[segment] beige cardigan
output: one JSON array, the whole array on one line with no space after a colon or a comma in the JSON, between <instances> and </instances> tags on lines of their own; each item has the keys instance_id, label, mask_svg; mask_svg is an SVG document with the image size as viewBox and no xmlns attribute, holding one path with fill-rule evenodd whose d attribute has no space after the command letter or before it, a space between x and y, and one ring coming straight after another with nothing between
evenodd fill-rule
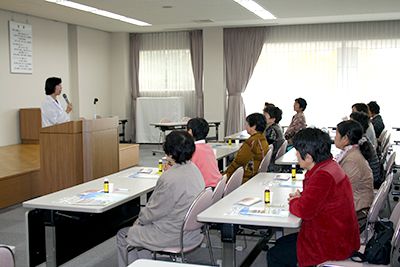
<instances>
[{"instance_id":1,"label":"beige cardigan","mask_svg":"<svg viewBox=\"0 0 400 267\"><path fill-rule=\"evenodd\" d=\"M158 180L154 190L146 206L141 209L139 216L134 224L129 230L127 240L130 245L137 247L143 247L150 250L157 251L161 250L167 247L179 247L180 241L180 232L185 215L194 200L205 187L204 181L200 172L196 166L190 161L185 164L176 164L162 174ZM184 234L184 242L186 246L192 246L204 237L200 233L200 229L193 231L189 231Z\"/></svg>"},{"instance_id":2,"label":"beige cardigan","mask_svg":"<svg viewBox=\"0 0 400 267\"><path fill-rule=\"evenodd\" d=\"M349 178L352 186L354 200L355 210L357 211L363 208L366 208L371 206L374 197L373 188L373 175L368 163L363 156L360 151L358 147L353 147L346 153L339 163Z\"/></svg>"}]
</instances>

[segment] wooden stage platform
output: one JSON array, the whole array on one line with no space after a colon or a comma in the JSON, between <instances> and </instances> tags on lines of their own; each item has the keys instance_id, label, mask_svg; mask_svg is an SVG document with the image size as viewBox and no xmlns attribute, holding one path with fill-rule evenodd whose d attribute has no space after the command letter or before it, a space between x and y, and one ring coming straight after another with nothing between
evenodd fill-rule
<instances>
[{"instance_id":1,"label":"wooden stage platform","mask_svg":"<svg viewBox=\"0 0 400 267\"><path fill-rule=\"evenodd\" d=\"M12 145L0 147L0 208L8 207L39 195L39 190L40 154L40 149L38 144L20 144L16 145Z\"/></svg>"},{"instance_id":2,"label":"wooden stage platform","mask_svg":"<svg viewBox=\"0 0 400 267\"><path fill-rule=\"evenodd\" d=\"M39 144L18 144L16 145L12 145L0 147L0 209L16 204L20 203L26 200L42 195L43 188L41 188L40 171L40 149ZM135 144L119 144L119 168L120 170L134 166L139 163L139 145Z\"/></svg>"}]
</instances>

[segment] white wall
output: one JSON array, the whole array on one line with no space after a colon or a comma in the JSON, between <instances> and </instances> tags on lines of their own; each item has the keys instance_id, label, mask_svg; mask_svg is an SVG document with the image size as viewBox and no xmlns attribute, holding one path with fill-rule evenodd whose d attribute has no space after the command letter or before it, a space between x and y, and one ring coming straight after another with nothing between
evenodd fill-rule
<instances>
[{"instance_id":1,"label":"white wall","mask_svg":"<svg viewBox=\"0 0 400 267\"><path fill-rule=\"evenodd\" d=\"M0 146L19 143L20 142L18 109L22 108L33 107L39 107L45 95L44 88L45 79L51 76L61 77L63 81L64 92L68 93L69 79L67 35L68 37L67 24L61 23L0 10ZM8 21L12 19L17 22L32 24L33 44L33 74L10 74L10 67Z\"/></svg>"},{"instance_id":2,"label":"white wall","mask_svg":"<svg viewBox=\"0 0 400 267\"><path fill-rule=\"evenodd\" d=\"M99 100L96 106L97 111L97 115L104 116L109 116L111 112L111 92L110 88L111 84L110 72L111 58L111 34L106 32L77 26L77 43L78 65L79 111L81 116L87 118L93 118L94 111L93 98L98 98Z\"/></svg>"},{"instance_id":3,"label":"white wall","mask_svg":"<svg viewBox=\"0 0 400 267\"><path fill-rule=\"evenodd\" d=\"M111 36L111 84L110 88L111 92L111 115L117 116L121 119L128 119L128 125L129 123L129 118L131 102L130 98L129 67L129 33L112 33ZM127 124L126 131L126 136L128 137L130 133L129 130L130 128Z\"/></svg>"},{"instance_id":4,"label":"white wall","mask_svg":"<svg viewBox=\"0 0 400 267\"><path fill-rule=\"evenodd\" d=\"M0 128L0 146L20 143L18 109L32 107L39 107L45 95L44 90L45 79L52 76L61 77L63 81L63 93L67 94L74 106L72 117L77 118L81 117L92 118L93 114L93 98L98 97L97 114L102 116L123 115L127 103L121 105L117 99L116 104L112 104L113 87L119 90L126 90L127 79L126 54L128 43L127 34L116 35L113 45L120 40L123 44L112 46L112 34L102 31L53 21L0 10ZM9 52L8 21L12 19L16 21L32 25L33 43L33 74L10 74ZM119 55L120 61L111 60L114 55ZM110 84L117 79L115 87ZM112 75L119 75L116 79L112 78ZM114 113L112 106L118 107Z\"/></svg>"}]
</instances>

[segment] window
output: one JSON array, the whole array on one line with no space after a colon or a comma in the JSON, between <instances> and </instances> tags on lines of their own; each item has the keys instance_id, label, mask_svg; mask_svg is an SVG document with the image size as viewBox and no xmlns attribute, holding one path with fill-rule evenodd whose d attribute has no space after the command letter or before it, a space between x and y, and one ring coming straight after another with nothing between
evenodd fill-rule
<instances>
[{"instance_id":1,"label":"window","mask_svg":"<svg viewBox=\"0 0 400 267\"><path fill-rule=\"evenodd\" d=\"M396 99L389 93L396 91L400 80L400 76L397 72L400 66L400 38L373 38L366 40L329 40L325 41L315 40L308 41L303 39L298 42L286 40L282 42L276 41L273 34L272 41L267 39L255 69L243 96L247 114L261 111L265 101L274 103L283 110L281 125L288 125L294 113L293 108L294 98L303 97L309 102L305 112L308 125L313 125L318 127L335 126L346 116L350 115L352 103L360 102L367 103L375 99L381 107L381 114L386 124L396 126ZM309 39L319 39L314 37Z\"/></svg>"},{"instance_id":2,"label":"window","mask_svg":"<svg viewBox=\"0 0 400 267\"><path fill-rule=\"evenodd\" d=\"M142 34L139 55L139 96L158 97L179 96L184 97L185 107L185 115L191 117L195 116L195 86L191 62L189 32L165 32L163 33L154 33Z\"/></svg>"}]
</instances>

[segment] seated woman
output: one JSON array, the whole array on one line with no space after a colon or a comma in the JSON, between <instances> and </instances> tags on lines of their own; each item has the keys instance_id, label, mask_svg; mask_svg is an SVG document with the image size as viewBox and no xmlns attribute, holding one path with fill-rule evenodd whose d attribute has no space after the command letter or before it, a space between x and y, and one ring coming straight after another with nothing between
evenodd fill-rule
<instances>
[{"instance_id":1,"label":"seated woman","mask_svg":"<svg viewBox=\"0 0 400 267\"><path fill-rule=\"evenodd\" d=\"M305 99L301 98L300 98L295 99L295 100L293 108L296 113L292 118L292 120L286 131L284 135L285 139L288 140L288 144L292 144L292 139L295 134L302 129L307 127L306 120L304 113L304 111L307 107L307 103Z\"/></svg>"},{"instance_id":2,"label":"seated woman","mask_svg":"<svg viewBox=\"0 0 400 267\"><path fill-rule=\"evenodd\" d=\"M117 234L118 258L120 267L125 266L139 258L151 258L151 252L148 250L158 251L168 247L179 246L180 242L180 232L184 218L191 204L198 195L205 187L204 181L199 170L190 160L195 149L193 138L187 132L181 131L174 131L167 135L163 148L166 154L170 167L160 177L150 198L145 207L141 209L138 218L132 226L121 229ZM195 244L201 239L200 230L184 232L184 243L188 246ZM137 247L127 254L127 246Z\"/></svg>"},{"instance_id":3,"label":"seated woman","mask_svg":"<svg viewBox=\"0 0 400 267\"><path fill-rule=\"evenodd\" d=\"M368 138L366 138L366 130L369 126L369 117L363 112L353 112L350 114L350 118L358 122L362 125L363 129L363 137L364 138L360 139L359 144L362 145L368 146L370 147L369 151L371 152L367 155L366 153L365 155L373 174L374 184L374 188L378 189L385 178L383 176L382 178L381 167L376 151Z\"/></svg>"},{"instance_id":4,"label":"seated woman","mask_svg":"<svg viewBox=\"0 0 400 267\"><path fill-rule=\"evenodd\" d=\"M208 123L205 119L201 118L194 118L189 120L187 124L187 128L188 132L192 135L195 140L195 151L192 157L192 161L199 169L202 174L206 187L215 187L222 176L219 171L217 162L216 157L210 145L206 144L206 137L209 131L209 127Z\"/></svg>"},{"instance_id":5,"label":"seated woman","mask_svg":"<svg viewBox=\"0 0 400 267\"><path fill-rule=\"evenodd\" d=\"M336 134L334 142L336 147L342 150L342 151L335 159L343 169L349 178L352 186L355 209L359 215L358 218L362 215L366 216L368 210L372 203L374 197L373 186L373 176L372 171L366 159L370 156L372 147L368 146L365 142L360 145L358 144L363 135L363 128L359 122L351 120L341 122L337 125Z\"/></svg>"},{"instance_id":6,"label":"seated woman","mask_svg":"<svg viewBox=\"0 0 400 267\"><path fill-rule=\"evenodd\" d=\"M377 139L373 124L372 123L370 120L370 111L368 105L367 105L364 103L355 103L352 107L352 112L361 112L365 113L368 117L368 126L366 129L365 135L366 137L371 143L376 150L377 146Z\"/></svg>"},{"instance_id":7,"label":"seated woman","mask_svg":"<svg viewBox=\"0 0 400 267\"><path fill-rule=\"evenodd\" d=\"M377 103L376 101L372 101L367 104L370 112L371 118L371 122L374 128L376 138L378 139L380 136L385 127L383 120L380 114L380 107Z\"/></svg>"},{"instance_id":8,"label":"seated woman","mask_svg":"<svg viewBox=\"0 0 400 267\"><path fill-rule=\"evenodd\" d=\"M271 159L271 163L275 162L275 157L278 150L284 141L284 139L282 129L279 123L282 118L282 111L278 107L272 106L274 107L268 107L264 108L264 115L266 119L267 125L267 129L266 127L265 134L266 138L269 145L273 144L273 151Z\"/></svg>"},{"instance_id":9,"label":"seated woman","mask_svg":"<svg viewBox=\"0 0 400 267\"><path fill-rule=\"evenodd\" d=\"M333 160L330 152L331 146L331 140L328 134L316 128L307 128L300 131L294 136L293 143L300 167L307 170L303 184L303 190L301 194L299 190L289 196L289 207L290 213L302 219L300 232L284 236L276 241L275 246L270 249L267 254L268 267L283 266L314 266L328 260L345 260L360 248L359 228L357 222L352 193L351 185L348 177L337 163Z\"/></svg>"},{"instance_id":10,"label":"seated woman","mask_svg":"<svg viewBox=\"0 0 400 267\"><path fill-rule=\"evenodd\" d=\"M247 132L250 136L242 145L233 161L229 166L225 172L229 178L233 173L236 169L242 166L245 170L244 174L243 183L245 182L255 175L258 171L259 166L262 160L266 154L268 150L269 146L264 134L264 131L266 127L266 122L265 118L262 114L258 113L253 113L246 117L246 121L245 126Z\"/></svg>"}]
</instances>

